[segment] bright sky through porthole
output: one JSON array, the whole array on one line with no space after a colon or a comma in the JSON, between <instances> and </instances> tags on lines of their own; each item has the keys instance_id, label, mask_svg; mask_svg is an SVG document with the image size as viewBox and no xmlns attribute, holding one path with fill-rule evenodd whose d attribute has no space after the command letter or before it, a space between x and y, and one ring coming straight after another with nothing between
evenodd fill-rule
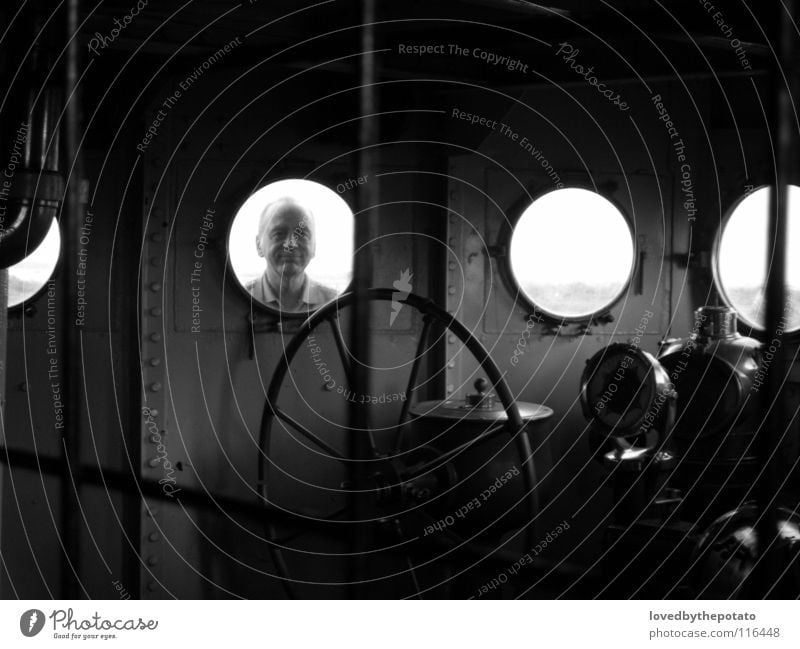
<instances>
[{"instance_id":1,"label":"bright sky through porthole","mask_svg":"<svg viewBox=\"0 0 800 649\"><path fill-rule=\"evenodd\" d=\"M723 295L729 304L747 324L762 329L764 325L764 289L768 263L768 216L769 188L761 187L748 195L736 205L725 224L719 244L717 259L717 275ZM800 187L790 185L787 208L788 219L787 256L787 292L788 304L784 313L787 331L800 328L800 310L796 307L800 302L800 231L798 215L800 208Z\"/></svg>"},{"instance_id":2,"label":"bright sky through porthole","mask_svg":"<svg viewBox=\"0 0 800 649\"><path fill-rule=\"evenodd\" d=\"M23 260L9 268L9 287L8 306L13 307L32 297L48 282L54 271L59 258L61 242L58 221L54 219L49 231L40 245Z\"/></svg>"},{"instance_id":3,"label":"bright sky through porthole","mask_svg":"<svg viewBox=\"0 0 800 649\"><path fill-rule=\"evenodd\" d=\"M530 302L549 313L561 317L578 318L590 315L610 305L627 286L634 261L634 243L630 229L622 213L609 201L595 192L579 188L566 188L549 192L537 199L524 211L515 227L510 246L510 264L518 285Z\"/></svg>"}]
</instances>

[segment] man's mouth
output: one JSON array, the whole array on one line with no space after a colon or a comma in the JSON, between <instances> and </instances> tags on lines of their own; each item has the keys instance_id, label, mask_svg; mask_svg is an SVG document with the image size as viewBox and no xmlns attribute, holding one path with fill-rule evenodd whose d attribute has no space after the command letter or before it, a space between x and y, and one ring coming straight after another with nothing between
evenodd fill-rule
<instances>
[{"instance_id":1,"label":"man's mouth","mask_svg":"<svg viewBox=\"0 0 800 649\"><path fill-rule=\"evenodd\" d=\"M297 255L287 254L282 254L277 256L277 262L283 264L299 264L302 262L301 257Z\"/></svg>"}]
</instances>

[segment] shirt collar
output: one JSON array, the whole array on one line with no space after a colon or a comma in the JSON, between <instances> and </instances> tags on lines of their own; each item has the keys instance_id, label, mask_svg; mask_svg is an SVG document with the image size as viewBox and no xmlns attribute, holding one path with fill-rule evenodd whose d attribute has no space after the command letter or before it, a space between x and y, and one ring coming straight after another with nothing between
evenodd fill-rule
<instances>
[{"instance_id":1,"label":"shirt collar","mask_svg":"<svg viewBox=\"0 0 800 649\"><path fill-rule=\"evenodd\" d=\"M305 275L302 291L301 310L314 310L327 301L326 296L322 293L320 285ZM266 304L275 308L279 308L279 298L267 280L266 271L261 276L260 283L261 293Z\"/></svg>"}]
</instances>

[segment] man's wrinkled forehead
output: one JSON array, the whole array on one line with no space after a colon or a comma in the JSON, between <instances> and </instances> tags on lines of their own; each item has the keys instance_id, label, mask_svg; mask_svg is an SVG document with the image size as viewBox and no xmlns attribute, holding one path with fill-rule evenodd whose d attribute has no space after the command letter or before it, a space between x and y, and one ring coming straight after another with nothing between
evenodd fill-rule
<instances>
[{"instance_id":1,"label":"man's wrinkled forehead","mask_svg":"<svg viewBox=\"0 0 800 649\"><path fill-rule=\"evenodd\" d=\"M313 234L314 229L313 218L309 210L292 201L279 201L268 206L262 214L259 230L261 234L270 232L279 228L283 229L288 227L292 229L301 228L309 234Z\"/></svg>"}]
</instances>

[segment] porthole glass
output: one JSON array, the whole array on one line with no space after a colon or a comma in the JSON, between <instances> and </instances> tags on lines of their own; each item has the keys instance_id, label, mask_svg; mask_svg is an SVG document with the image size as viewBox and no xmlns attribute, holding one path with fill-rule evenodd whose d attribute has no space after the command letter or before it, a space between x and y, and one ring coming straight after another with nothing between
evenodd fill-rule
<instances>
[{"instance_id":1,"label":"porthole glass","mask_svg":"<svg viewBox=\"0 0 800 649\"><path fill-rule=\"evenodd\" d=\"M729 306L737 311L739 318L751 327L763 329L765 310L765 285L768 262L768 215L769 187L760 187L738 202L725 223L718 243L716 259L716 278L722 296ZM787 303L784 312L785 331L800 329L800 277L800 225L798 215L800 208L800 187L789 185L787 210L788 217L787 266Z\"/></svg>"},{"instance_id":2,"label":"porthole glass","mask_svg":"<svg viewBox=\"0 0 800 649\"><path fill-rule=\"evenodd\" d=\"M615 205L595 192L579 188L566 188L552 191L538 198L523 212L514 229L510 243L509 258L511 271L521 293L541 311L562 319L584 319L606 308L618 299L629 283L635 259L633 235L626 219Z\"/></svg>"},{"instance_id":3,"label":"porthole glass","mask_svg":"<svg viewBox=\"0 0 800 649\"><path fill-rule=\"evenodd\" d=\"M353 255L353 214L346 202L333 190L316 182L300 179L289 179L272 183L258 190L247 199L236 214L229 233L228 250L231 267L237 280L256 302L284 313L309 313L344 292L351 280Z\"/></svg>"},{"instance_id":4,"label":"porthole glass","mask_svg":"<svg viewBox=\"0 0 800 649\"><path fill-rule=\"evenodd\" d=\"M48 232L44 239L36 249L24 259L9 268L9 284L8 307L14 307L31 298L41 290L52 276L59 258L61 241L58 223L55 218Z\"/></svg>"}]
</instances>

